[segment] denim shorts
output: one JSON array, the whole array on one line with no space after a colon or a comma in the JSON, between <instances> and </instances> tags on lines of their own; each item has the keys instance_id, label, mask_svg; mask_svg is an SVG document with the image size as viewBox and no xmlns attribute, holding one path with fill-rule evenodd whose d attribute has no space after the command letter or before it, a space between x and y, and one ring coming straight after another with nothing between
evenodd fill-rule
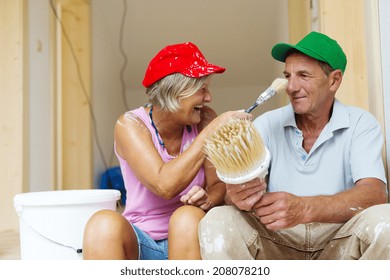
<instances>
[{"instance_id":1,"label":"denim shorts","mask_svg":"<svg viewBox=\"0 0 390 280\"><path fill-rule=\"evenodd\" d=\"M136 234L139 246L139 253L138 260L168 260L168 239L157 240L157 241L153 239L146 233L134 225L132 223L132 226Z\"/></svg>"}]
</instances>

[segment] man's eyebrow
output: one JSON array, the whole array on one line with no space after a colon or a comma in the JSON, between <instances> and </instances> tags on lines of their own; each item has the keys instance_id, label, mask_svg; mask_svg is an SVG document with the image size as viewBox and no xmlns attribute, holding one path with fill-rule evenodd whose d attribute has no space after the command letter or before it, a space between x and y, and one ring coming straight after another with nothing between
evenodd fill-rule
<instances>
[{"instance_id":1,"label":"man's eyebrow","mask_svg":"<svg viewBox=\"0 0 390 280\"><path fill-rule=\"evenodd\" d=\"M310 74L310 72L306 70L301 70L297 71L297 74ZM290 72L284 71L283 72L284 75L289 74L290 74Z\"/></svg>"}]
</instances>

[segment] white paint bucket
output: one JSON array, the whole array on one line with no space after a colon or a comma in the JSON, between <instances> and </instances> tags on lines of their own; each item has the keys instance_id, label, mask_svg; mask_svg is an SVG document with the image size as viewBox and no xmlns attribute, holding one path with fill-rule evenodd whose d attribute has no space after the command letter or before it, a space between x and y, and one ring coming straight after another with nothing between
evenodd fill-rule
<instances>
[{"instance_id":1,"label":"white paint bucket","mask_svg":"<svg viewBox=\"0 0 390 280\"><path fill-rule=\"evenodd\" d=\"M23 193L15 195L14 200L14 207L19 216L20 234L21 259L55 259L59 260L68 259L82 259L82 247L84 228L89 218L96 212L103 209L107 209L116 210L116 203L120 198L120 191L107 189L103 190L99 189L91 190L71 190L55 191Z\"/></svg>"}]
</instances>

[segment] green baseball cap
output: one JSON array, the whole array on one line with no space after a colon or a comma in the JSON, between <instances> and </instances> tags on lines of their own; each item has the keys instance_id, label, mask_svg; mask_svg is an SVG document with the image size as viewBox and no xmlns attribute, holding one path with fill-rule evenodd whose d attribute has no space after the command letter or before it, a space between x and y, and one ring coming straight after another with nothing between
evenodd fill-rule
<instances>
[{"instance_id":1,"label":"green baseball cap","mask_svg":"<svg viewBox=\"0 0 390 280\"><path fill-rule=\"evenodd\" d=\"M340 69L344 73L346 67L347 61L346 55L340 46L336 41L325 35L321 33L313 31L307 35L300 41L295 45L284 43L279 43L275 45L272 49L272 57L279 61L285 62L288 53L291 49L295 49L313 58L327 63L334 69Z\"/></svg>"}]
</instances>

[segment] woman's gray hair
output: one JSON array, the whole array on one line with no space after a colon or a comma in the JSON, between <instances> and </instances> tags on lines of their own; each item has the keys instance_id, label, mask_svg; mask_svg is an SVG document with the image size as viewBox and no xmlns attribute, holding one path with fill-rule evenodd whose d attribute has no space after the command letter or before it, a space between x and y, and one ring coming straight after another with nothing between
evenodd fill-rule
<instances>
[{"instance_id":1,"label":"woman's gray hair","mask_svg":"<svg viewBox=\"0 0 390 280\"><path fill-rule=\"evenodd\" d=\"M148 96L148 102L153 105L160 107L161 110L165 111L174 112L180 110L180 99L188 97L194 94L201 88L205 81L209 76L205 76L200 78L193 78L185 76L179 73L174 73L163 78L150 86L146 89L146 93Z\"/></svg>"}]
</instances>

